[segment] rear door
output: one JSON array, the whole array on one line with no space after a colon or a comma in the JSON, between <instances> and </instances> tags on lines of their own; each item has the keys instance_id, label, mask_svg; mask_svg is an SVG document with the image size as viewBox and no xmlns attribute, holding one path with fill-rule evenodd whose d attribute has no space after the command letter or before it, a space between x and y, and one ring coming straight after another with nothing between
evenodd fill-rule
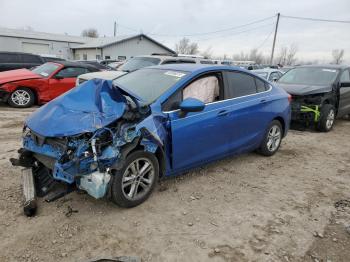
<instances>
[{"instance_id":1,"label":"rear door","mask_svg":"<svg viewBox=\"0 0 350 262\"><path fill-rule=\"evenodd\" d=\"M234 71L227 71L225 74L225 99L229 99L231 102L231 113L229 116L229 121L233 124L230 131L229 150L233 153L239 153L248 151L255 148L260 145L262 139L270 120L269 116L269 107L271 103L271 99L270 92L271 86L258 78L246 73Z\"/></svg>"},{"instance_id":2,"label":"rear door","mask_svg":"<svg viewBox=\"0 0 350 262\"><path fill-rule=\"evenodd\" d=\"M81 67L65 67L58 72L49 79L49 86L50 98L53 99L62 94L66 92L74 87L76 82L76 78L80 75L83 74L90 72L85 68Z\"/></svg>"},{"instance_id":3,"label":"rear door","mask_svg":"<svg viewBox=\"0 0 350 262\"><path fill-rule=\"evenodd\" d=\"M350 87L340 87L339 94L340 92L339 101L338 116L341 117L347 114L350 114ZM348 69L347 69L343 71L340 77L340 83L345 82L350 83L350 70Z\"/></svg>"}]
</instances>

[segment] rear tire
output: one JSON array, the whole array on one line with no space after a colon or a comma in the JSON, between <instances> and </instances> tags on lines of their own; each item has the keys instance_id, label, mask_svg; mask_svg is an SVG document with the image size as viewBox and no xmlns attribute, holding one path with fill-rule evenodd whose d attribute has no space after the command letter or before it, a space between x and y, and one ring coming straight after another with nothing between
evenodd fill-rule
<instances>
[{"instance_id":1,"label":"rear tire","mask_svg":"<svg viewBox=\"0 0 350 262\"><path fill-rule=\"evenodd\" d=\"M111 182L111 193L112 201L118 205L127 208L134 207L144 202L149 197L153 190L159 177L159 166L157 158L154 154L141 150L139 150L132 153L126 158L124 166L121 170L116 171Z\"/></svg>"},{"instance_id":2,"label":"rear tire","mask_svg":"<svg viewBox=\"0 0 350 262\"><path fill-rule=\"evenodd\" d=\"M333 105L329 104L324 104L321 109L320 115L320 119L318 124L317 129L322 132L329 132L333 127L335 119L335 109Z\"/></svg>"},{"instance_id":3,"label":"rear tire","mask_svg":"<svg viewBox=\"0 0 350 262\"><path fill-rule=\"evenodd\" d=\"M280 146L282 139L283 135L283 131L281 123L277 120L273 120L268 127L262 143L257 151L259 153L262 155L267 156L271 156L275 154L278 150Z\"/></svg>"},{"instance_id":4,"label":"rear tire","mask_svg":"<svg viewBox=\"0 0 350 262\"><path fill-rule=\"evenodd\" d=\"M31 89L22 87L21 88L17 88L14 92L12 92L8 99L8 103L11 107L20 108L25 108L30 107L34 104L35 100L35 95Z\"/></svg>"}]
</instances>

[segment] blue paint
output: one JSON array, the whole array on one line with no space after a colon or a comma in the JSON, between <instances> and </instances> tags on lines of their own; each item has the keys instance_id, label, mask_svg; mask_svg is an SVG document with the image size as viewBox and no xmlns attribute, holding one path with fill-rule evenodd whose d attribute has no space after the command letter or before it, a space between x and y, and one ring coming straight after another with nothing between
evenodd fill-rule
<instances>
[{"instance_id":1,"label":"blue paint","mask_svg":"<svg viewBox=\"0 0 350 262\"><path fill-rule=\"evenodd\" d=\"M252 151L259 147L269 124L273 119L278 118L283 119L285 135L289 129L290 117L290 107L287 93L273 85L269 91L248 96L224 100L205 105L201 112L188 112L185 116L180 114L178 110L163 113L160 106L172 95L203 73L222 71L240 71L258 78L270 85L267 81L252 74L245 70L235 67L177 64L171 65L152 67L157 69L185 71L189 73L171 87L150 105L145 105L133 94L129 95L139 107L142 103L142 112L137 120L123 123L118 130L112 131L111 123L121 118L128 108L124 94L128 92L125 88L112 87L111 82L100 80L91 80L54 100L38 110L27 119L26 125L36 133L46 137L54 137L69 136L69 146L74 151L67 162L65 153L47 144L40 146L35 144L30 136L25 136L23 142L24 146L27 150L55 158L54 178L69 183L79 182L79 176L84 180L84 185L95 196L101 196L106 185L105 181L99 185L95 187L88 178L93 172L98 181L107 169L120 160L121 153L124 146L139 138L140 144L146 151L154 153L159 149L165 153L166 168L165 172L166 176L179 174L190 169L227 156ZM91 140L100 136L105 132L110 132L113 141L99 153L96 160L91 152ZM204 106L190 99L185 105L189 108ZM72 135L91 133L93 137L88 140ZM224 110L225 114L220 116Z\"/></svg>"}]
</instances>

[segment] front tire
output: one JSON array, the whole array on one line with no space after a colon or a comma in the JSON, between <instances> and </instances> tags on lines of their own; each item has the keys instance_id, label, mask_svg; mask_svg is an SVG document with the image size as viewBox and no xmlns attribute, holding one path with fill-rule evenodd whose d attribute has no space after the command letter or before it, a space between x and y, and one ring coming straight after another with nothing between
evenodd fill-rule
<instances>
[{"instance_id":1,"label":"front tire","mask_svg":"<svg viewBox=\"0 0 350 262\"><path fill-rule=\"evenodd\" d=\"M122 207L128 207L126 208L134 207L144 202L149 197L153 190L159 177L159 166L158 161L154 154L140 150L132 153L126 158L125 163L122 169L115 172L111 186L111 196L113 202Z\"/></svg>"},{"instance_id":2,"label":"front tire","mask_svg":"<svg viewBox=\"0 0 350 262\"><path fill-rule=\"evenodd\" d=\"M13 91L8 99L8 104L13 107L18 108L25 108L30 107L34 104L35 100L35 96L33 92L33 91L28 88L17 88L14 92Z\"/></svg>"},{"instance_id":3,"label":"front tire","mask_svg":"<svg viewBox=\"0 0 350 262\"><path fill-rule=\"evenodd\" d=\"M265 156L271 156L275 154L278 150L280 146L282 139L283 130L280 121L276 120L273 120L270 124L268 128L263 141L258 150L258 153Z\"/></svg>"},{"instance_id":4,"label":"front tire","mask_svg":"<svg viewBox=\"0 0 350 262\"><path fill-rule=\"evenodd\" d=\"M318 130L324 132L329 132L333 127L335 119L335 115L336 115L334 106L330 104L326 104L322 106L320 114L320 118L318 126Z\"/></svg>"}]
</instances>

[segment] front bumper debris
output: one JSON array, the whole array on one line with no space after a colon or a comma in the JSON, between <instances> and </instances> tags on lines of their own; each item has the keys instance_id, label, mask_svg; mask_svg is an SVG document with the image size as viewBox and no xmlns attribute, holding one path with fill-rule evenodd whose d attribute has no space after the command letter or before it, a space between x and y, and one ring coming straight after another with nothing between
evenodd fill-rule
<instances>
[{"instance_id":1,"label":"front bumper debris","mask_svg":"<svg viewBox=\"0 0 350 262\"><path fill-rule=\"evenodd\" d=\"M35 186L34 179L31 168L26 168L22 170L22 183L23 187L24 203L23 207L24 213L28 216L34 216L36 212L37 208L36 197Z\"/></svg>"},{"instance_id":2,"label":"front bumper debris","mask_svg":"<svg viewBox=\"0 0 350 262\"><path fill-rule=\"evenodd\" d=\"M318 123L320 119L320 108L322 108L318 105L306 105L299 103L296 103L292 104L292 121L300 122L304 122L309 124L314 123Z\"/></svg>"}]
</instances>

